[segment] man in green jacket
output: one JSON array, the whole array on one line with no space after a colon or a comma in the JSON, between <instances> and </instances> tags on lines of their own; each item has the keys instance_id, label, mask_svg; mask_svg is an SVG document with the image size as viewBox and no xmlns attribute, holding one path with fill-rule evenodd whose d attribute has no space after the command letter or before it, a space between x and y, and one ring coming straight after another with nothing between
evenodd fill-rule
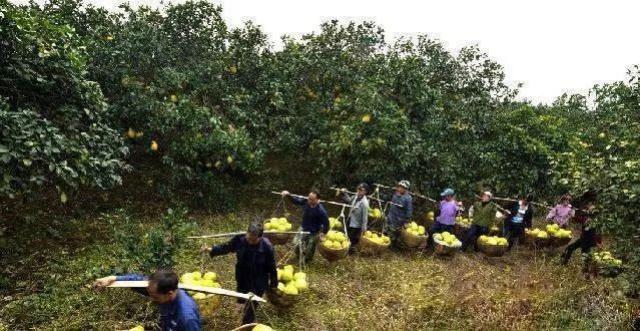
<instances>
[{"instance_id":1,"label":"man in green jacket","mask_svg":"<svg viewBox=\"0 0 640 331\"><path fill-rule=\"evenodd\" d=\"M491 202L492 193L488 191L484 191L481 197L481 201L474 203L469 212L469 217L473 218L473 222L462 245L461 250L465 251L470 244L474 244L474 248L477 252L477 247L476 242L478 237L489 233L489 229L495 224L497 208L495 204Z\"/></svg>"}]
</instances>

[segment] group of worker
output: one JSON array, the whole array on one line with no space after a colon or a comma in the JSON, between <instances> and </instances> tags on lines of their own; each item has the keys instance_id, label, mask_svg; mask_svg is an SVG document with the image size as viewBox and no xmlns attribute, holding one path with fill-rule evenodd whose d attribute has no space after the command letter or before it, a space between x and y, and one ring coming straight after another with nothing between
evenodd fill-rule
<instances>
[{"instance_id":1,"label":"group of worker","mask_svg":"<svg viewBox=\"0 0 640 331\"><path fill-rule=\"evenodd\" d=\"M235 269L237 291L262 296L267 291L277 289L278 283L274 246L263 235L263 224L255 222L249 225L246 234L235 236L229 241L220 245L202 246L201 252L214 256L235 253L237 258ZM531 195L524 196L507 209L501 207L492 200L493 194L486 190L469 209L469 216L474 221L463 240L462 251L475 244L478 237L489 232L492 225L497 223L499 209L504 212L503 234L508 240L510 249L524 233L524 229L532 226L534 209ZM148 287L139 291L160 305L160 326L162 330L200 330L200 318L197 305L189 295L178 287L178 277L173 271L159 270L148 278ZM307 263L312 261L317 243L330 230L328 212L321 202L319 191L313 190L305 197L294 197L287 191L281 191L282 197L288 197L292 203L301 207L302 213L301 233L295 240L297 258ZM384 233L390 237L394 248L402 248L400 233L413 215L413 199L409 181L401 180L395 186L384 221ZM346 189L341 189L343 199L350 207L347 223L347 234L351 242L350 253L355 253L361 237L369 225L369 186L363 183L358 185L354 194L350 194ZM457 217L464 212L464 205L456 200L454 189L448 188L441 193L441 199L438 203L438 214L428 232L429 238L427 247L432 246L434 233L453 232ZM586 212L575 218L583 225L581 238L568 246L563 255L563 264L567 262L573 251L580 247L585 253L595 245L597 237L589 222L592 213ZM575 216L575 209L571 205L571 197L566 194L555 207L551 207L546 219L566 228L570 219ZM121 280L147 280L143 275L125 275L100 278L93 284L97 288L102 288ZM238 308L244 310L242 322L246 324L254 322L257 303L238 299ZM594 204L588 203L586 210L591 211Z\"/></svg>"},{"instance_id":2,"label":"group of worker","mask_svg":"<svg viewBox=\"0 0 640 331\"><path fill-rule=\"evenodd\" d=\"M515 201L506 210L493 201L493 194L489 191L483 191L479 200L470 206L468 216L474 220L462 241L461 251L466 251L471 244L477 249L475 244L479 236L488 234L492 226L498 224L499 218L503 218L500 232L507 238L510 250L523 236L526 228L531 228L534 214L533 197L530 193ZM280 192L283 196L290 197L293 203L302 207L302 231L306 232L297 242L303 246L304 262L310 262L313 258L317 242L329 229L328 213L320 200L319 193L315 190L310 192L306 198L294 197L287 191ZM402 248L400 233L413 215L413 199L409 181L401 180L395 186L384 221L384 233L390 237L393 247ZM364 182L357 186L355 194L349 194L346 189L341 189L344 201L352 205L347 220L347 233L351 243L350 253L354 253L362 235L368 228L368 218L370 205L369 196L369 186ZM427 232L429 236L427 247L433 245L433 234L447 232L453 233L457 217L464 213L464 205L456 199L454 190L448 187L440 194L441 199L438 203L438 216ZM558 204L549 209L546 219L557 224L563 228L567 227L570 219L575 219L582 224L586 234L595 232L587 225L591 215L587 212L576 218L575 209L571 204L572 197L568 194L561 197ZM586 253L595 243L595 236L588 235L588 240L578 240L568 247L563 256L565 263L576 248L581 247ZM593 202L586 203L586 210L592 210Z\"/></svg>"}]
</instances>

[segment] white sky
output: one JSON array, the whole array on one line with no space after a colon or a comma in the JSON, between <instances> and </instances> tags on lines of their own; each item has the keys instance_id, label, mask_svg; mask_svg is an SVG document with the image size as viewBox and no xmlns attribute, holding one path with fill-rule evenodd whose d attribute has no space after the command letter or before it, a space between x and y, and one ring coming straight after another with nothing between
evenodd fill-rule
<instances>
[{"instance_id":1,"label":"white sky","mask_svg":"<svg viewBox=\"0 0 640 331\"><path fill-rule=\"evenodd\" d=\"M432 1L326 0L317 1L291 0L211 0L223 6L225 18L233 27L249 19L262 26L277 46L282 34L297 35L317 30L321 22L335 18L343 20L373 20L385 29L389 42L393 36L427 34L442 41L454 52L464 45L477 44L495 60L504 66L508 82L513 85L519 82L525 83L519 96L535 102L551 102L562 93L584 93L594 84L625 79L626 68L640 63L640 1L603 0L599 1L583 0L485 1L451 0ZM87 0L95 4L114 9L122 0ZM160 0L129 0L130 5L160 5ZM27 0L12 0L19 3Z\"/></svg>"}]
</instances>

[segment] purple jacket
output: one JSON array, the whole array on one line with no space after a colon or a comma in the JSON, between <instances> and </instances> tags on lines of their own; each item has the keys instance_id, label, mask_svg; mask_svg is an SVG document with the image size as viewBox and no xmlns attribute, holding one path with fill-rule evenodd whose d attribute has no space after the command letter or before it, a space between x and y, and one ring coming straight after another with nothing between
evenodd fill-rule
<instances>
[{"instance_id":1,"label":"purple jacket","mask_svg":"<svg viewBox=\"0 0 640 331\"><path fill-rule=\"evenodd\" d=\"M548 221L552 220L560 226L564 226L568 223L571 218L575 216L575 211L570 204L566 206L558 204L550 210L546 218Z\"/></svg>"},{"instance_id":2,"label":"purple jacket","mask_svg":"<svg viewBox=\"0 0 640 331\"><path fill-rule=\"evenodd\" d=\"M449 201L443 200L440 203L440 215L436 218L437 222L446 225L455 225L455 220L457 213L457 202L454 200Z\"/></svg>"}]
</instances>

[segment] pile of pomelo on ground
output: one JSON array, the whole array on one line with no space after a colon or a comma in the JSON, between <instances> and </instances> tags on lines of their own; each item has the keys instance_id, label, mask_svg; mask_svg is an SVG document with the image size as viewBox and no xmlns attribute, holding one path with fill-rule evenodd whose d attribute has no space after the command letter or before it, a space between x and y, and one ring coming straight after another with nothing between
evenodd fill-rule
<instances>
[{"instance_id":1,"label":"pile of pomelo on ground","mask_svg":"<svg viewBox=\"0 0 640 331\"><path fill-rule=\"evenodd\" d=\"M420 225L419 226L416 222L412 222L407 225L406 230L409 233L415 236L425 236L426 230L424 226Z\"/></svg>"},{"instance_id":2,"label":"pile of pomelo on ground","mask_svg":"<svg viewBox=\"0 0 640 331\"><path fill-rule=\"evenodd\" d=\"M507 246L508 242L506 238L495 236L489 236L483 235L478 238L479 242L483 244L494 246Z\"/></svg>"},{"instance_id":3,"label":"pile of pomelo on ground","mask_svg":"<svg viewBox=\"0 0 640 331\"><path fill-rule=\"evenodd\" d=\"M342 250L340 249L348 248L350 244L348 239L343 233L338 231L331 230L323 237L322 244L327 248L337 250Z\"/></svg>"},{"instance_id":4,"label":"pile of pomelo on ground","mask_svg":"<svg viewBox=\"0 0 640 331\"><path fill-rule=\"evenodd\" d=\"M451 247L459 247L463 244L456 237L456 236L446 231L441 233L437 233L433 235L433 239L440 244Z\"/></svg>"},{"instance_id":5,"label":"pile of pomelo on ground","mask_svg":"<svg viewBox=\"0 0 640 331\"><path fill-rule=\"evenodd\" d=\"M264 224L264 229L266 230L277 231L291 231L292 227L292 224L284 217L282 217L278 218L274 217L267 220Z\"/></svg>"},{"instance_id":6,"label":"pile of pomelo on ground","mask_svg":"<svg viewBox=\"0 0 640 331\"><path fill-rule=\"evenodd\" d=\"M277 273L279 282L278 285L278 290L282 291L284 294L293 295L298 295L299 293L308 289L308 284L305 272L295 272L293 265L286 265L282 268L278 268Z\"/></svg>"},{"instance_id":7,"label":"pile of pomelo on ground","mask_svg":"<svg viewBox=\"0 0 640 331\"><path fill-rule=\"evenodd\" d=\"M389 237L382 234L377 234L370 231L366 231L362 237L366 238L376 244L381 245L386 245L390 244L390 240Z\"/></svg>"}]
</instances>

